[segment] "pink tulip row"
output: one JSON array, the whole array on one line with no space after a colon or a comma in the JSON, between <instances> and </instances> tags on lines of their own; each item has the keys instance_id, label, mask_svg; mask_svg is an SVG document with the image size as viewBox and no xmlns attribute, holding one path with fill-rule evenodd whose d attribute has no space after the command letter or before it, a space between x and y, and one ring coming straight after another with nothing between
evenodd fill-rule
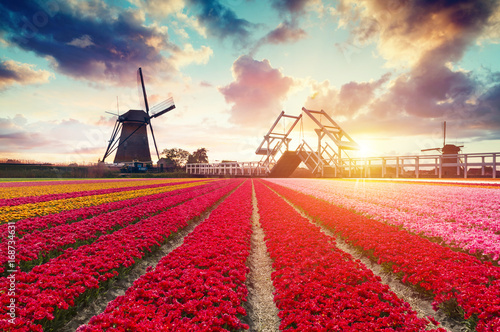
<instances>
[{"instance_id":1,"label":"pink tulip row","mask_svg":"<svg viewBox=\"0 0 500 332\"><path fill-rule=\"evenodd\" d=\"M171 234L186 226L188 221L199 215L236 187L242 180L230 180L230 185L204 195L149 218L143 219L137 223L129 226L110 234L101 236L96 242L75 249L69 248L61 255L45 264L34 267L30 272L16 272L17 288L14 298L17 306L17 317L14 325L8 322L8 305L12 298L5 293L0 293L0 330L7 331L42 331L43 326L56 326L66 319L71 312L71 308L87 301L87 296L111 279L143 257L148 252L162 245ZM10 282L7 278L0 278L0 289L8 289Z\"/></svg>"},{"instance_id":2,"label":"pink tulip row","mask_svg":"<svg viewBox=\"0 0 500 332\"><path fill-rule=\"evenodd\" d=\"M251 181L247 181L214 210L207 219L185 238L183 244L161 260L156 267L138 279L125 295L110 302L103 313L92 318L89 323L78 328L78 332L131 330L129 331L235 331L249 328L239 319L247 314L241 303L246 300L247 292L245 281L248 270L245 264L250 250L252 203Z\"/></svg>"},{"instance_id":3,"label":"pink tulip row","mask_svg":"<svg viewBox=\"0 0 500 332\"><path fill-rule=\"evenodd\" d=\"M111 202L95 206L91 206L72 210L64 211L59 213L24 219L16 221L16 234L18 237L22 237L36 230L42 230L59 225L68 224L79 220L88 218L112 211L134 206L138 204L163 198L191 191L192 187L150 195L138 197L127 200ZM0 224L0 241L3 241L7 236L8 224ZM211 184L203 185L202 186L222 185L223 182L219 181Z\"/></svg>"},{"instance_id":4,"label":"pink tulip row","mask_svg":"<svg viewBox=\"0 0 500 332\"><path fill-rule=\"evenodd\" d=\"M99 236L127 226L130 224L158 213L168 208L207 193L215 189L215 186L200 186L188 188L181 193L174 191L170 192L161 199L149 200L118 210L98 215L92 218L69 224L63 224L51 228L35 231L26 235L17 241L18 251L16 255L16 264L21 266L21 269L26 271L31 267L46 261L57 252L62 252L65 248L78 246L95 241ZM0 257L0 274L5 271L2 266L9 261L7 254ZM0 244L0 250L7 252L8 242L5 241Z\"/></svg>"},{"instance_id":5,"label":"pink tulip row","mask_svg":"<svg viewBox=\"0 0 500 332\"><path fill-rule=\"evenodd\" d=\"M301 208L307 213L344 238L350 244L362 250L372 259L388 268L401 277L403 282L412 284L422 291L434 296L434 308L451 303L457 303L464 311L464 319L471 319L471 322L477 321L477 332L491 332L500 330L500 268L494 266L488 262L483 263L476 258L461 252L457 252L401 229L360 215L318 199L272 183L266 182L275 190Z\"/></svg>"},{"instance_id":6,"label":"pink tulip row","mask_svg":"<svg viewBox=\"0 0 500 332\"><path fill-rule=\"evenodd\" d=\"M281 320L280 330L295 331L375 331L386 329L393 331L424 331L428 323L425 319L419 319L408 303L401 300L368 269L353 257L337 248L334 239L322 233L319 227L312 224L276 194L259 182L255 185L261 225L266 235L265 239L275 270L272 275L273 283L276 289L275 298ZM440 328L436 331L446 331Z\"/></svg>"},{"instance_id":7,"label":"pink tulip row","mask_svg":"<svg viewBox=\"0 0 500 332\"><path fill-rule=\"evenodd\" d=\"M7 199L0 199L0 207L5 206L13 206L25 204L44 202L48 201L80 197L97 195L108 194L118 192L139 190L143 189L163 187L168 186L177 185L199 181L201 180L189 180L191 181L176 182L164 183L145 185L125 187L115 188L101 189L82 191L68 192L64 193L52 194L37 196L19 197Z\"/></svg>"},{"instance_id":8,"label":"pink tulip row","mask_svg":"<svg viewBox=\"0 0 500 332\"><path fill-rule=\"evenodd\" d=\"M500 259L500 189L437 185L415 184L380 182L369 182L310 180L272 180L274 182L344 207L378 220L394 225L400 226L416 234L420 234L446 245L459 248L472 254L483 254L496 262Z\"/></svg>"}]
</instances>

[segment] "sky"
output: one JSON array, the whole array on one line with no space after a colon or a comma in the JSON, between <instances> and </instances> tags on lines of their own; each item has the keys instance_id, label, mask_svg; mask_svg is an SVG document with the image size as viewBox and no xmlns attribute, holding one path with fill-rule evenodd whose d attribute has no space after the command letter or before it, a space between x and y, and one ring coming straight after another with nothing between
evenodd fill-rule
<instances>
[{"instance_id":1,"label":"sky","mask_svg":"<svg viewBox=\"0 0 500 332\"><path fill-rule=\"evenodd\" d=\"M281 111L296 116L304 108L326 111L362 148L352 156L419 155L421 149L443 147L443 120L447 123L446 143L463 145L463 153L500 152L500 2L492 0L340 0L336 1L308 0L92 0L88 1L66 0L8 0L0 2L0 159L15 159L45 162L89 164L102 159L117 117L113 114L141 108L136 79L137 68L142 68L150 106L172 96L177 108L151 121L159 150L179 148L192 152L201 147L207 148L210 163L224 160L259 161L255 151ZM304 138L311 147L317 144L311 121L305 118L292 134L290 148L295 148ZM153 142L149 137L153 161L157 160ZM277 130L290 125L280 121Z\"/></svg>"}]
</instances>

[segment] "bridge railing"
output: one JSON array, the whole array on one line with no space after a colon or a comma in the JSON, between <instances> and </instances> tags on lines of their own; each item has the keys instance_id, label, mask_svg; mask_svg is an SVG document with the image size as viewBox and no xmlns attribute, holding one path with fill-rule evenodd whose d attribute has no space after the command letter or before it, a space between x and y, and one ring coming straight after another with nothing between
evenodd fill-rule
<instances>
[{"instance_id":1,"label":"bridge railing","mask_svg":"<svg viewBox=\"0 0 500 332\"><path fill-rule=\"evenodd\" d=\"M267 176L267 168L263 166L260 162L231 162L229 163L190 163L186 164L186 171L188 174L197 175L212 176L216 177L223 176L236 176L263 177Z\"/></svg>"},{"instance_id":2,"label":"bridge railing","mask_svg":"<svg viewBox=\"0 0 500 332\"><path fill-rule=\"evenodd\" d=\"M481 153L433 155L397 156L372 157L362 158L351 158L352 164L341 167L342 174L347 174L351 173L351 176L358 177L413 177L418 178L423 176L446 177L465 177L476 176L497 178L498 171L497 168L500 163L500 152L493 153Z\"/></svg>"},{"instance_id":3,"label":"bridge railing","mask_svg":"<svg viewBox=\"0 0 500 332\"><path fill-rule=\"evenodd\" d=\"M348 164L337 165L335 174L339 177L383 177L416 177L464 177L488 177L497 178L500 170L500 152L494 153L476 153L449 155L428 155L372 157L362 158L351 158ZM233 162L229 163L186 164L187 174L211 176L243 176L264 177L268 175L268 168L259 162Z\"/></svg>"}]
</instances>

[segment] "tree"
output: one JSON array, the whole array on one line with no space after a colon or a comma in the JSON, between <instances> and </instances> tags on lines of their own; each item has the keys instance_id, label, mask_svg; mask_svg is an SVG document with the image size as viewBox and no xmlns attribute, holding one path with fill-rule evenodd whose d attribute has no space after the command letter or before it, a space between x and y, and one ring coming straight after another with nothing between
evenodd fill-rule
<instances>
[{"instance_id":1,"label":"tree","mask_svg":"<svg viewBox=\"0 0 500 332\"><path fill-rule=\"evenodd\" d=\"M189 156L187 160L187 163L209 163L207 154L208 150L205 148L199 148L190 155Z\"/></svg>"},{"instance_id":2,"label":"tree","mask_svg":"<svg viewBox=\"0 0 500 332\"><path fill-rule=\"evenodd\" d=\"M178 148L173 148L171 149L164 149L161 154L165 156L167 163L172 163L175 169L176 168L183 168L185 165L190 155L188 151Z\"/></svg>"}]
</instances>

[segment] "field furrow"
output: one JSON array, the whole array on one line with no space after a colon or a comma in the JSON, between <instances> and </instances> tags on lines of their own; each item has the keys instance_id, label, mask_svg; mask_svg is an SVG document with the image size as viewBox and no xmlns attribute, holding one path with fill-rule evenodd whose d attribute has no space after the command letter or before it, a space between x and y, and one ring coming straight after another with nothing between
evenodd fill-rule
<instances>
[{"instance_id":1,"label":"field furrow","mask_svg":"<svg viewBox=\"0 0 500 332\"><path fill-rule=\"evenodd\" d=\"M344 238L346 242L360 249L370 258L398 275L402 281L415 286L423 293L433 297L435 310L439 307L461 316L471 326L479 331L498 331L500 327L500 268L461 252L457 252L396 227L368 218L313 197L272 183L266 182L275 190L334 232Z\"/></svg>"}]
</instances>

